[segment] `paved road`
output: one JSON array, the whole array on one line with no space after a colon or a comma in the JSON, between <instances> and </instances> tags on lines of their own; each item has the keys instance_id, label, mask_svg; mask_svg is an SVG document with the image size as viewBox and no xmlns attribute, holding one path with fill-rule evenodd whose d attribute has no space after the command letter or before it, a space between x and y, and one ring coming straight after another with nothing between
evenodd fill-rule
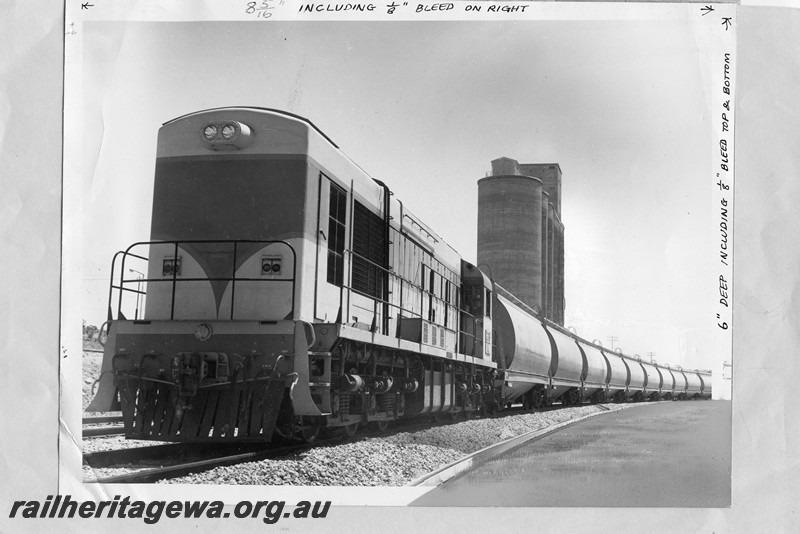
<instances>
[{"instance_id":1,"label":"paved road","mask_svg":"<svg viewBox=\"0 0 800 534\"><path fill-rule=\"evenodd\" d=\"M593 418L523 445L485 463L447 482L413 502L411 506L575 506L598 507L730 507L731 425L731 403L727 401L657 402Z\"/></svg>"}]
</instances>

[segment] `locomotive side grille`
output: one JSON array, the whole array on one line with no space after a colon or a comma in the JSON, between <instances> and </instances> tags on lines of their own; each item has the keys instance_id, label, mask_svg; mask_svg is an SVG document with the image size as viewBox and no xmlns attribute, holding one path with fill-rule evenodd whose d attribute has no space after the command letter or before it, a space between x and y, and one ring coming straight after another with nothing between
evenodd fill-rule
<instances>
[{"instance_id":1,"label":"locomotive side grille","mask_svg":"<svg viewBox=\"0 0 800 534\"><path fill-rule=\"evenodd\" d=\"M385 231L384 224L381 218L371 212L361 204L356 201L355 205L353 227L353 247L352 280L353 289L379 299L383 299L383 283L387 261L385 254Z\"/></svg>"}]
</instances>

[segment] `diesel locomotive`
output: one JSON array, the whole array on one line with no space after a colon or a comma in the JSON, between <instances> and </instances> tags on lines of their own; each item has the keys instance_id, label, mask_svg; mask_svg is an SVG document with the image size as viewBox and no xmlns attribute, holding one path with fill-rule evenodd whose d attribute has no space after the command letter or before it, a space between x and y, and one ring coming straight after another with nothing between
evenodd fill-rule
<instances>
[{"instance_id":1,"label":"diesel locomotive","mask_svg":"<svg viewBox=\"0 0 800 534\"><path fill-rule=\"evenodd\" d=\"M230 107L192 113L164 123L158 135L150 238L117 253L112 262L108 320L103 327L105 346L99 389L88 411L122 411L127 438L169 441L273 441L282 437L313 442L322 430L349 435L369 423L383 429L392 420L417 416L457 418L498 410L515 403L531 409L548 404L711 397L710 375L642 362L580 338L542 316L462 257L397 198L386 184L372 178L343 154L334 142L307 119L277 109Z\"/></svg>"}]
</instances>

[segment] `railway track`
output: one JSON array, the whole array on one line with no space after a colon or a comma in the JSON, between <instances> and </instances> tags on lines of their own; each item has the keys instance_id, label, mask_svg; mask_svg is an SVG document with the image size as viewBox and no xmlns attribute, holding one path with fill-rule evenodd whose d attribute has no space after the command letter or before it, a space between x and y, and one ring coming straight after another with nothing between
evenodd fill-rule
<instances>
[{"instance_id":1,"label":"railway track","mask_svg":"<svg viewBox=\"0 0 800 534\"><path fill-rule=\"evenodd\" d=\"M264 444L225 446L204 444L200 445L172 444L91 453L84 455L84 462L94 468L131 463L148 463L164 459L186 458L188 461L162 466L142 469L132 472L97 478L96 482L105 484L120 483L151 483L209 470L218 467L277 458L319 446L341 441L337 439L331 439L308 444L299 444L267 448ZM205 456L203 459L190 459ZM238 452L230 453L235 448Z\"/></svg>"},{"instance_id":2,"label":"railway track","mask_svg":"<svg viewBox=\"0 0 800 534\"><path fill-rule=\"evenodd\" d=\"M103 416L85 416L82 420L82 434L84 438L103 437L124 434L123 419L121 415L105 415Z\"/></svg>"},{"instance_id":3,"label":"railway track","mask_svg":"<svg viewBox=\"0 0 800 534\"><path fill-rule=\"evenodd\" d=\"M87 416L82 418L82 424L85 425L100 424L119 423L123 423L123 416L112 415L110 416Z\"/></svg>"},{"instance_id":4,"label":"railway track","mask_svg":"<svg viewBox=\"0 0 800 534\"><path fill-rule=\"evenodd\" d=\"M121 425L116 425L114 426L86 427L83 428L82 434L84 438L105 437L125 434L124 427Z\"/></svg>"}]
</instances>

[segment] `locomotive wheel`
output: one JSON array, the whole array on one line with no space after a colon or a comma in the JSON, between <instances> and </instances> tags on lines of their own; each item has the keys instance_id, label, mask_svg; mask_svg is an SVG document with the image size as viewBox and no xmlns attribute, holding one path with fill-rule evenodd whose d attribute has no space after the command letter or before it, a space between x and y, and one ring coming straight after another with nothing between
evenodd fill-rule
<instances>
[{"instance_id":1,"label":"locomotive wheel","mask_svg":"<svg viewBox=\"0 0 800 534\"><path fill-rule=\"evenodd\" d=\"M302 428L295 434L299 439L305 443L311 443L316 442L318 438L320 433L320 427L317 425L313 425L311 426Z\"/></svg>"},{"instance_id":2,"label":"locomotive wheel","mask_svg":"<svg viewBox=\"0 0 800 534\"><path fill-rule=\"evenodd\" d=\"M450 414L451 421L454 422L458 421L462 412L460 411L451 411Z\"/></svg>"}]
</instances>

